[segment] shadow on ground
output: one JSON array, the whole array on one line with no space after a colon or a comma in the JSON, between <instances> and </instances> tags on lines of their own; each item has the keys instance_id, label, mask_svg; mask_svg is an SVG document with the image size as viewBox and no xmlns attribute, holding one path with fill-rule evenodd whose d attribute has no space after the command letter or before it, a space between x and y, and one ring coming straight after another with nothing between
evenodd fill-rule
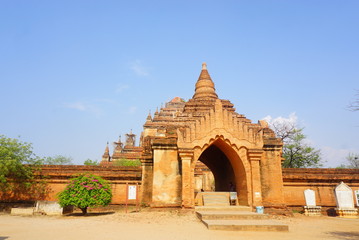
<instances>
[{"instance_id":1,"label":"shadow on ground","mask_svg":"<svg viewBox=\"0 0 359 240\"><path fill-rule=\"evenodd\" d=\"M6 237L0 236L0 240L4 240L9 238L10 237Z\"/></svg>"},{"instance_id":2,"label":"shadow on ground","mask_svg":"<svg viewBox=\"0 0 359 240\"><path fill-rule=\"evenodd\" d=\"M332 236L338 238L336 239L351 240L358 240L359 238L359 232L328 232L326 233Z\"/></svg>"},{"instance_id":3,"label":"shadow on ground","mask_svg":"<svg viewBox=\"0 0 359 240\"><path fill-rule=\"evenodd\" d=\"M112 212L92 212L88 213L85 215L81 213L70 213L63 216L67 217L79 216L84 217L91 217L100 216L111 215L115 213L114 211ZM1 240L1 237L0 239Z\"/></svg>"}]
</instances>

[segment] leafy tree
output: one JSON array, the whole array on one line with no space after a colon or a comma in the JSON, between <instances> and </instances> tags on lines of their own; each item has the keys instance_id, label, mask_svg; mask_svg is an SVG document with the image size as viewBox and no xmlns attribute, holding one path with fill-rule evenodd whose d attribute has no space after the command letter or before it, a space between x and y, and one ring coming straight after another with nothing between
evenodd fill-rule
<instances>
[{"instance_id":1,"label":"leafy tree","mask_svg":"<svg viewBox=\"0 0 359 240\"><path fill-rule=\"evenodd\" d=\"M22 142L17 139L8 138L4 135L0 135L0 187L2 191L8 191L12 190L13 186L11 183L10 179L17 182L26 184L26 180L27 181L33 178L32 170L29 166L25 166L22 164L31 164L37 161L37 158L32 151L32 146L30 143Z\"/></svg>"},{"instance_id":2,"label":"leafy tree","mask_svg":"<svg viewBox=\"0 0 359 240\"><path fill-rule=\"evenodd\" d=\"M70 157L66 157L61 155L57 155L53 157L45 157L43 160L43 164L48 165L72 165L72 160L74 160Z\"/></svg>"},{"instance_id":3,"label":"leafy tree","mask_svg":"<svg viewBox=\"0 0 359 240\"><path fill-rule=\"evenodd\" d=\"M97 160L94 160L88 159L84 161L84 165L91 166L97 166L99 164Z\"/></svg>"},{"instance_id":4,"label":"leafy tree","mask_svg":"<svg viewBox=\"0 0 359 240\"><path fill-rule=\"evenodd\" d=\"M318 167L322 166L321 161L320 154L320 150L316 150L312 147L305 143L305 136L302 132L302 129L296 129L293 133L291 137L286 140L283 149L283 156L285 160L282 164L283 167L288 168L295 168L314 167Z\"/></svg>"},{"instance_id":5,"label":"leafy tree","mask_svg":"<svg viewBox=\"0 0 359 240\"><path fill-rule=\"evenodd\" d=\"M70 183L67 185L66 189L58 194L59 204L63 207L72 205L81 209L83 214L87 214L87 208L95 206L106 206L111 202L112 194L110 185L103 179L101 177L90 174L81 174L76 177L71 179Z\"/></svg>"},{"instance_id":6,"label":"leafy tree","mask_svg":"<svg viewBox=\"0 0 359 240\"><path fill-rule=\"evenodd\" d=\"M46 184L39 178L35 179L35 172L40 170L41 159L33 153L32 147L32 143L23 142L17 139L7 137L3 135L0 135L0 190L2 199L10 199L11 197L18 198L15 196L19 195L23 196L25 192L30 198L43 198L46 193Z\"/></svg>"},{"instance_id":7,"label":"leafy tree","mask_svg":"<svg viewBox=\"0 0 359 240\"><path fill-rule=\"evenodd\" d=\"M322 166L321 161L320 150L317 150L310 146L306 141L306 137L303 133L303 128L298 128L296 123L297 119L296 114L291 114L288 119L280 117L273 120L271 117L266 117L265 120L268 121L270 128L275 132L276 136L282 139L283 143L283 158L285 159L282 164L283 167L288 168L318 167Z\"/></svg>"}]
</instances>

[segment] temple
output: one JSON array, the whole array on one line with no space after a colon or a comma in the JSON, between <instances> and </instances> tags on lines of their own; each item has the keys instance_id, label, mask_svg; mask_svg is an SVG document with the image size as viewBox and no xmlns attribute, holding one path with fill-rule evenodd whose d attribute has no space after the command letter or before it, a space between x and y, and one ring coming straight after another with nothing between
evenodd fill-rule
<instances>
[{"instance_id":1,"label":"temple","mask_svg":"<svg viewBox=\"0 0 359 240\"><path fill-rule=\"evenodd\" d=\"M101 165L112 165L117 161L125 159L128 160L139 160L141 157L142 152L143 148L141 147L135 146L136 135L132 133L132 129L129 134L126 134L126 139L125 144L121 142L121 136L120 136L118 141L113 142L114 148L114 150L112 156L110 154L108 143L107 143L104 154L103 154L102 158Z\"/></svg>"},{"instance_id":2,"label":"temple","mask_svg":"<svg viewBox=\"0 0 359 240\"><path fill-rule=\"evenodd\" d=\"M203 64L192 98L187 101L176 97L145 119L142 132L139 138L139 146L136 145L136 137L132 130L126 135L124 141L120 138L111 144L107 143L100 166L68 165L43 165L40 170L35 172L35 178L41 183L45 175L46 183L43 188L25 192L16 188L6 194L0 194L0 209L2 201L16 205L20 201L28 201L43 200L56 201L59 192L66 188L72 177L85 172L100 176L111 183L113 196L110 204L140 204L153 207L205 208L218 207L222 209L231 208L262 209L271 214L292 214L291 209L298 211L305 210L310 214L320 215L357 216L357 210L354 205L359 206L359 169L345 169L281 168L283 142L268 127L265 121L252 122L243 115L236 112L233 104L228 100L220 99L216 92L215 86L208 72L206 64ZM136 198L129 198L129 188L136 189ZM113 152L109 151L113 145Z\"/></svg>"},{"instance_id":3,"label":"temple","mask_svg":"<svg viewBox=\"0 0 359 240\"><path fill-rule=\"evenodd\" d=\"M115 143L114 153L111 157L107 146L100 165L109 165L121 158L132 159L139 159L142 165L141 196L141 201L155 207L179 207L192 208L197 204L196 195L200 194L205 195L207 191L219 192L236 192L239 205L254 206L276 207L285 206L283 195L283 180L281 164L282 142L268 126L264 120L253 123L243 115L236 112L234 106L229 100L219 99L214 84L204 62L196 84L193 97L187 101L177 97L169 102L152 116L149 114L144 124L139 146L135 146L135 138L131 132L127 137L125 147L120 140Z\"/></svg>"}]
</instances>

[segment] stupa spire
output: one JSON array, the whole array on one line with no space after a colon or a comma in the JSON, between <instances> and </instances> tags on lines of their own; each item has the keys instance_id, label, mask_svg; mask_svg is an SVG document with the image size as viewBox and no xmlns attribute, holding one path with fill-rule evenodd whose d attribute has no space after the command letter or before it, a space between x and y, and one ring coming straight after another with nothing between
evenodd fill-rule
<instances>
[{"instance_id":1,"label":"stupa spire","mask_svg":"<svg viewBox=\"0 0 359 240\"><path fill-rule=\"evenodd\" d=\"M207 65L208 64L204 63L202 65L202 69L199 77L195 86L195 94L193 95L193 99L200 100L213 99L217 99L218 95L216 94L214 84L207 70Z\"/></svg>"},{"instance_id":2,"label":"stupa spire","mask_svg":"<svg viewBox=\"0 0 359 240\"><path fill-rule=\"evenodd\" d=\"M151 112L149 110L149 113L146 120L147 122L151 122L152 120Z\"/></svg>"},{"instance_id":3,"label":"stupa spire","mask_svg":"<svg viewBox=\"0 0 359 240\"><path fill-rule=\"evenodd\" d=\"M110 157L109 150L108 141L106 145L105 151L102 157L102 161L110 161Z\"/></svg>"}]
</instances>

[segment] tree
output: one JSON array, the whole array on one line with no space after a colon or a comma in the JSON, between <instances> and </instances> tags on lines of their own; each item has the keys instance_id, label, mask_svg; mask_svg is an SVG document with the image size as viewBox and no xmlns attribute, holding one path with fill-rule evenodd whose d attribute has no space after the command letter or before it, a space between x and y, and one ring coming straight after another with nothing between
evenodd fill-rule
<instances>
[{"instance_id":1,"label":"tree","mask_svg":"<svg viewBox=\"0 0 359 240\"><path fill-rule=\"evenodd\" d=\"M91 166L97 166L99 164L97 160L94 160L88 159L84 161L84 165Z\"/></svg>"},{"instance_id":2,"label":"tree","mask_svg":"<svg viewBox=\"0 0 359 240\"><path fill-rule=\"evenodd\" d=\"M72 205L81 209L83 214L87 214L87 208L95 206L106 206L111 202L112 194L110 186L105 180L98 176L91 174L81 174L76 177L71 179L65 190L58 194L59 204L63 207Z\"/></svg>"},{"instance_id":3,"label":"tree","mask_svg":"<svg viewBox=\"0 0 359 240\"><path fill-rule=\"evenodd\" d=\"M306 137L303 133L303 128L297 128L297 116L293 113L287 118L280 117L273 119L269 116L264 119L269 123L270 128L274 131L277 137L282 139L283 143L283 156L284 160L282 166L286 168L295 168L314 167L318 167L322 166L321 161L320 150L317 150L310 146L306 141Z\"/></svg>"},{"instance_id":4,"label":"tree","mask_svg":"<svg viewBox=\"0 0 359 240\"><path fill-rule=\"evenodd\" d=\"M0 134L0 196L2 200L21 199L27 200L44 199L49 192L49 189L46 180L41 174L41 169L40 167L42 162L40 158L33 153L32 147L32 143L23 142L17 139L7 137Z\"/></svg>"},{"instance_id":5,"label":"tree","mask_svg":"<svg viewBox=\"0 0 359 240\"><path fill-rule=\"evenodd\" d=\"M352 153L348 153L350 154L346 157L346 159L349 163L348 168L357 169L359 169L359 154Z\"/></svg>"},{"instance_id":6,"label":"tree","mask_svg":"<svg viewBox=\"0 0 359 240\"><path fill-rule=\"evenodd\" d=\"M72 165L72 160L74 160L70 157L66 157L61 155L57 155L53 157L45 157L43 160L43 164L48 165Z\"/></svg>"},{"instance_id":7,"label":"tree","mask_svg":"<svg viewBox=\"0 0 359 240\"><path fill-rule=\"evenodd\" d=\"M302 129L295 129L293 133L286 141L283 147L283 156L285 160L283 161L282 166L286 168L297 168L314 167L318 167L322 166L321 161L320 154L320 150L316 150L308 145L305 141L306 136L302 133Z\"/></svg>"},{"instance_id":8,"label":"tree","mask_svg":"<svg viewBox=\"0 0 359 240\"><path fill-rule=\"evenodd\" d=\"M6 196L6 194L14 193L14 189L21 189L27 191L31 188L34 183L34 169L35 171L41 162L40 158L35 155L32 150L32 145L29 143L21 141L17 139L9 138L3 135L0 135L0 189L2 193L2 197Z\"/></svg>"},{"instance_id":9,"label":"tree","mask_svg":"<svg viewBox=\"0 0 359 240\"><path fill-rule=\"evenodd\" d=\"M349 108L350 110L355 111L359 111L359 90L357 90L356 96L356 100L353 101L355 102L350 103Z\"/></svg>"},{"instance_id":10,"label":"tree","mask_svg":"<svg viewBox=\"0 0 359 240\"><path fill-rule=\"evenodd\" d=\"M337 168L344 168L355 169L359 169L359 154L353 153L349 153L347 157L346 158L346 159L348 163L348 165L344 164L342 164Z\"/></svg>"}]
</instances>

